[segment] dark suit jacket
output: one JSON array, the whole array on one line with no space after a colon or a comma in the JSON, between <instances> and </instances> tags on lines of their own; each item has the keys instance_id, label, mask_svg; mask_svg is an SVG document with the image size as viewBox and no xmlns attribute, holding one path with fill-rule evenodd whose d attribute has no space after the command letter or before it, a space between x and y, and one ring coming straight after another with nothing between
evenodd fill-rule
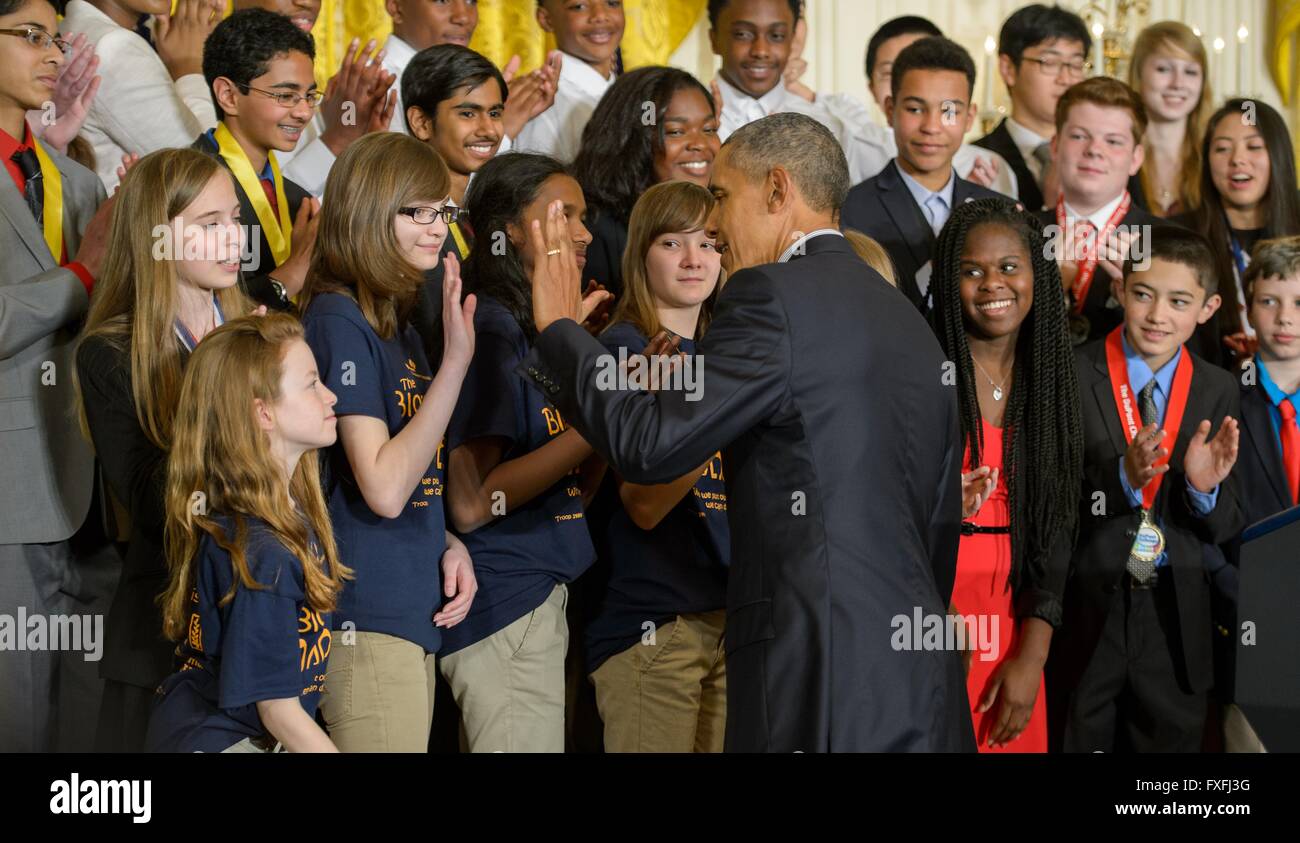
<instances>
[{"instance_id":1,"label":"dark suit jacket","mask_svg":"<svg viewBox=\"0 0 1300 843\"><path fill-rule=\"evenodd\" d=\"M665 483L693 471L719 448L723 448L732 541L726 640L728 681L727 750L735 751L973 750L973 734L962 667L955 651L895 650L890 639L899 615L908 627L912 613L943 615L952 589L960 522L960 442L955 393L942 384L943 353L921 316L837 235L811 238L802 257L738 271L722 291L711 326L696 348L704 364L698 401L686 390L637 391L602 388L595 376L606 350L572 320L562 320L544 330L520 368L625 479L638 483Z\"/></svg>"},{"instance_id":2,"label":"dark suit jacket","mask_svg":"<svg viewBox=\"0 0 1300 843\"><path fill-rule=\"evenodd\" d=\"M109 488L130 516L131 530L122 573L105 624L103 657L99 668L101 677L145 688L153 688L172 671L174 644L163 637L161 611L155 600L167 586L167 574L163 551L166 454L146 436L140 424L133 397L129 350L116 348L100 337L85 339L77 349L76 362L91 437Z\"/></svg>"},{"instance_id":3,"label":"dark suit jacket","mask_svg":"<svg viewBox=\"0 0 1300 843\"><path fill-rule=\"evenodd\" d=\"M1048 693L1065 695L1058 701L1064 705L1089 663L1117 591L1125 587L1126 565L1138 519L1138 510L1130 505L1120 482L1120 460L1127 446L1107 371L1104 341L1081 346L1076 352L1085 441L1084 485L1080 503L1080 533L1065 590L1064 633L1054 638L1049 673L1054 688ZM1212 684L1210 584L1203 560L1203 546L1222 543L1241 531L1243 524L1236 477L1230 476L1220 487L1215 508L1205 518L1194 515L1187 498L1183 460L1189 441L1201 420L1211 419L1213 437L1225 416L1240 417L1238 390L1229 374L1193 355L1193 373L1187 402L1170 463L1153 507L1164 534L1175 594L1177 618L1161 620L1174 646L1176 670L1186 692L1207 690Z\"/></svg>"},{"instance_id":4,"label":"dark suit jacket","mask_svg":"<svg viewBox=\"0 0 1300 843\"><path fill-rule=\"evenodd\" d=\"M841 226L846 229L854 229L875 239L889 254L896 273L899 288L923 314L929 311L929 295L923 297L916 282L916 274L932 257L936 240L933 230L903 180L896 161L892 161L880 173L852 188L842 209ZM956 179L953 196L953 207L977 198L995 198L1001 195L954 175Z\"/></svg>"},{"instance_id":5,"label":"dark suit jacket","mask_svg":"<svg viewBox=\"0 0 1300 843\"><path fill-rule=\"evenodd\" d=\"M1233 472L1237 480L1244 526L1249 526L1294 506L1286 482L1279 439L1274 432L1270 418L1270 400L1261 385L1240 385L1240 438L1238 456ZM1218 664L1216 697L1231 701L1235 680L1235 646L1238 625L1236 612L1237 586L1240 557L1240 537L1236 536L1223 545L1218 559L1227 559L1218 570L1212 572L1216 627L1223 627L1216 636Z\"/></svg>"},{"instance_id":6,"label":"dark suit jacket","mask_svg":"<svg viewBox=\"0 0 1300 843\"><path fill-rule=\"evenodd\" d=\"M254 257L245 265L242 275L245 291L259 303L271 309L289 309L270 284L270 274L277 265L265 233L261 227L252 204L238 181L232 179L240 207L242 224L246 226L258 225L259 236L252 249ZM295 219L302 201L310 196L308 192L288 178L284 178L284 188L291 220ZM197 138L192 147L213 156L225 167L225 161L221 157L214 141L205 133Z\"/></svg>"},{"instance_id":7,"label":"dark suit jacket","mask_svg":"<svg viewBox=\"0 0 1300 843\"><path fill-rule=\"evenodd\" d=\"M1010 134L1005 118L991 133L975 141L974 145L996 152L1008 162L1017 178L1019 197L1022 203L1032 213L1044 208L1044 198L1038 183L1034 178L1018 148Z\"/></svg>"}]
</instances>

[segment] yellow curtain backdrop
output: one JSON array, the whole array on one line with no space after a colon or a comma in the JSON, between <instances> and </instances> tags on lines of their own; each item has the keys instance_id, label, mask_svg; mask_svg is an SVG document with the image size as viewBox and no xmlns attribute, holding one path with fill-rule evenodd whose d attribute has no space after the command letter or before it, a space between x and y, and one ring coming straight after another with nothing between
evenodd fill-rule
<instances>
[{"instance_id":1,"label":"yellow curtain backdrop","mask_svg":"<svg viewBox=\"0 0 1300 843\"><path fill-rule=\"evenodd\" d=\"M1296 79L1297 38L1300 34L1300 0L1272 0L1273 10L1273 40L1270 67L1292 126L1300 126L1300 104L1297 100ZM1293 132L1293 146L1300 157L1300 132Z\"/></svg>"},{"instance_id":2,"label":"yellow curtain backdrop","mask_svg":"<svg viewBox=\"0 0 1300 843\"><path fill-rule=\"evenodd\" d=\"M694 26L705 8L706 0L624 0L626 24L622 45L624 64L628 69L651 64L664 64ZM535 18L536 0L482 0L479 4L479 23L471 42L471 47L502 67L514 55L520 55L522 73L540 67L547 51L554 48L554 39L542 31ZM359 37L363 43L372 38L381 44L391 31L391 24L382 0L322 0L321 12L313 31L317 44L316 74L322 84L336 71L352 38Z\"/></svg>"}]
</instances>

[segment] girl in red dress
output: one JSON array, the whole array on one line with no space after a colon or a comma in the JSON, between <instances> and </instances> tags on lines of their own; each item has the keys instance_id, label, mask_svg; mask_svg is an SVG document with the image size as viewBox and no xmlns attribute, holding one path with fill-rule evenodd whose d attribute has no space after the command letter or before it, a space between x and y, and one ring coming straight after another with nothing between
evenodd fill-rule
<instances>
[{"instance_id":1,"label":"girl in red dress","mask_svg":"<svg viewBox=\"0 0 1300 843\"><path fill-rule=\"evenodd\" d=\"M950 610L967 624L968 691L977 743L982 752L1046 752L1047 726L1043 671L1053 631L1061 622L1061 598L1077 526L1083 447L1078 392L1059 270L1045 252L1041 226L1017 204L1005 199L985 199L958 205L940 235L935 252L934 326L955 374L965 452L963 471L963 531Z\"/></svg>"}]
</instances>

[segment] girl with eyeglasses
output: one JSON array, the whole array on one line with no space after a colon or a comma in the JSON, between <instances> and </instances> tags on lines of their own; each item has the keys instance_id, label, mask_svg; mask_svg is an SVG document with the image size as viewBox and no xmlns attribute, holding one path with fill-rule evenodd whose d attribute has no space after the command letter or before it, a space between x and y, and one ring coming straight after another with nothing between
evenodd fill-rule
<instances>
[{"instance_id":1,"label":"girl with eyeglasses","mask_svg":"<svg viewBox=\"0 0 1300 843\"><path fill-rule=\"evenodd\" d=\"M426 752L432 718L435 656L446 632L465 618L476 590L475 574L462 543L446 531L443 503L446 458L442 440L474 350L474 296L461 303L459 262L447 255L442 310L444 353L436 371L430 365L410 318L424 274L436 264L448 231L442 213L450 198L447 167L433 150L403 133L375 133L354 142L335 163L326 185L327 194L348 199L326 203L302 305L306 338L316 356L322 381L337 397L339 442L329 450L330 481L327 493L341 560L356 573L340 594L335 627L355 631L354 644L333 648L321 708L332 739L342 751Z\"/></svg>"}]
</instances>

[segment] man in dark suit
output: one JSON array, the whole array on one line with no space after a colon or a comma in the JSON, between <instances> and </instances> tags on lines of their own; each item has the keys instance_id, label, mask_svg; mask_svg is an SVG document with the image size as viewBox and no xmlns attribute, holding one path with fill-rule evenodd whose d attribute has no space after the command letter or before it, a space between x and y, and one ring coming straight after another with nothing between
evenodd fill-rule
<instances>
[{"instance_id":1,"label":"man in dark suit","mask_svg":"<svg viewBox=\"0 0 1300 843\"><path fill-rule=\"evenodd\" d=\"M1048 664L1049 719L1054 744L1068 751L1199 751L1207 713L1207 693L1213 682L1210 587L1204 561L1205 547L1226 541L1243 527L1235 480L1230 474L1238 449L1239 393L1229 374L1194 356L1184 345L1198 323L1211 319L1219 303L1207 243L1194 232L1178 229L1154 241L1149 269L1131 269L1123 283L1124 323L1105 339L1078 349L1077 363L1085 438L1085 466L1079 537L1065 591L1063 628L1070 632L1056 639ZM1163 532L1160 542L1149 524Z\"/></svg>"},{"instance_id":2,"label":"man in dark suit","mask_svg":"<svg viewBox=\"0 0 1300 843\"><path fill-rule=\"evenodd\" d=\"M1011 114L990 134L976 141L975 145L996 152L1008 161L1016 176L1021 201L1032 213L1044 208L1045 185L1050 174L1050 143L1056 131L1054 117L1059 99L1070 86L1082 80L1088 72L1086 60L1092 45L1092 38L1083 20L1076 14L1060 7L1035 4L1020 8L1006 20L999 34L999 71L1011 94Z\"/></svg>"},{"instance_id":3,"label":"man in dark suit","mask_svg":"<svg viewBox=\"0 0 1300 843\"><path fill-rule=\"evenodd\" d=\"M842 227L859 231L875 239L889 253L901 291L924 313L928 312L931 260L936 237L956 204L1000 195L957 176L952 160L976 117L977 108L972 101L976 68L969 54L957 44L941 37L922 38L902 50L894 61L891 79L892 94L886 99L885 110L897 141L898 156L877 175L849 191L842 215Z\"/></svg>"},{"instance_id":4,"label":"man in dark suit","mask_svg":"<svg viewBox=\"0 0 1300 843\"><path fill-rule=\"evenodd\" d=\"M613 388L596 374L617 365L578 324L597 297L581 301L575 266L557 214L530 247L537 343L520 368L626 480L661 484L691 471L723 448L733 538L727 621L728 699L726 747L731 751L973 750L974 742L960 659L955 651L900 643L896 631L920 617L942 622L953 583L960 522L960 445L954 392L942 383L943 355L917 310L854 254L835 224L849 185L846 159L830 132L807 116L782 112L736 130L715 161L711 186L718 203L712 220L730 277L697 354L705 363L696 392L674 387L651 392Z\"/></svg>"}]
</instances>

